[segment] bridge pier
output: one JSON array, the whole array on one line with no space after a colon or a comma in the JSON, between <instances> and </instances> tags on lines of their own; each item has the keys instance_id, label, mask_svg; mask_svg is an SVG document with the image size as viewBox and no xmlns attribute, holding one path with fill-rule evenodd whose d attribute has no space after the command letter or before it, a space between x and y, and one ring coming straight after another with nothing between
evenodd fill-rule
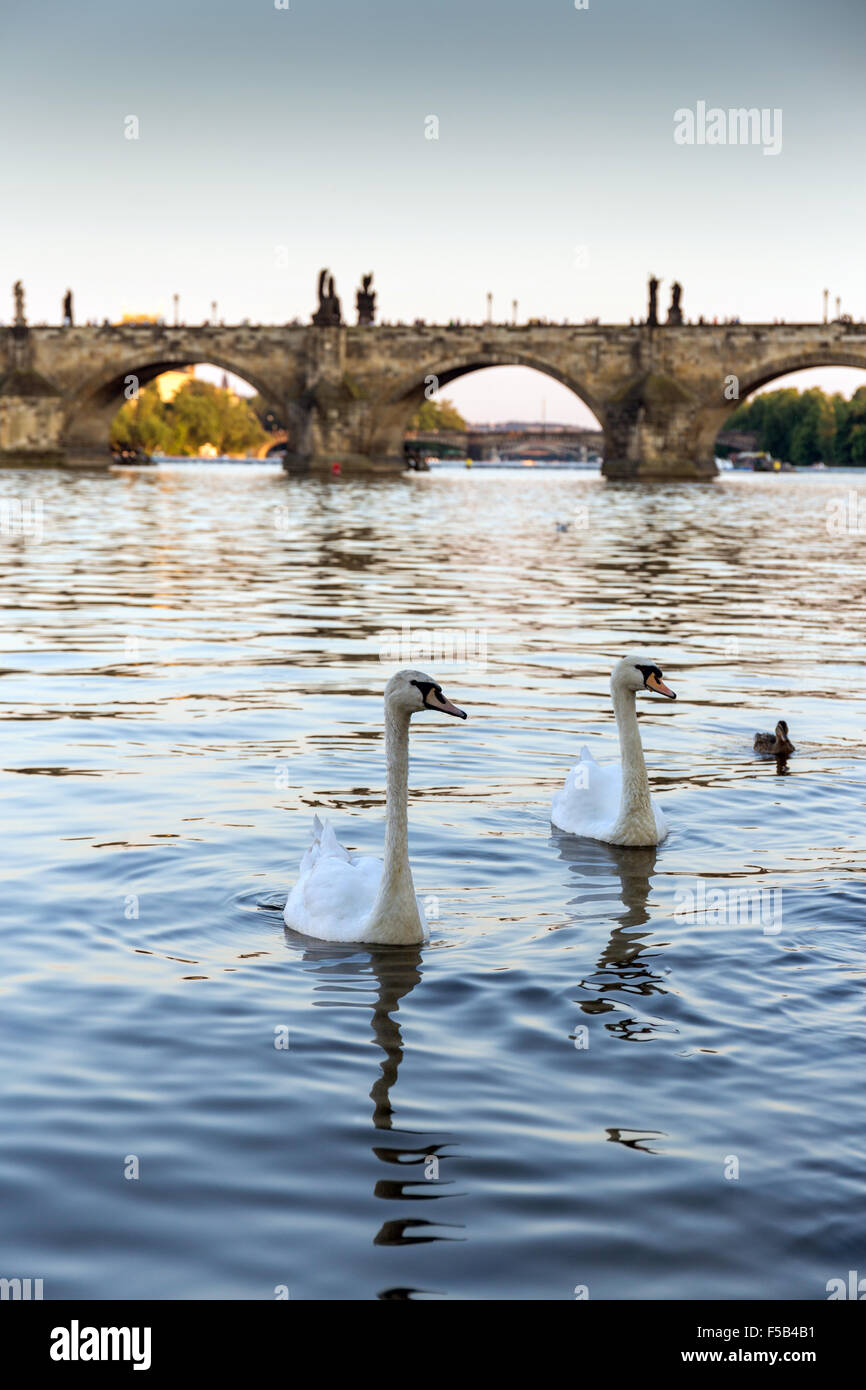
<instances>
[{"instance_id":1,"label":"bridge pier","mask_svg":"<svg viewBox=\"0 0 866 1390\"><path fill-rule=\"evenodd\" d=\"M717 467L699 428L700 406L677 380L659 373L646 373L612 395L607 403L603 476L612 480L656 481L667 480L705 481L717 476Z\"/></svg>"},{"instance_id":2,"label":"bridge pier","mask_svg":"<svg viewBox=\"0 0 866 1390\"><path fill-rule=\"evenodd\" d=\"M106 403L90 404L87 409L78 412L68 421L63 441L65 464L70 467L99 467L100 461L107 466L111 461L109 441L112 423L124 400L112 399Z\"/></svg>"},{"instance_id":3,"label":"bridge pier","mask_svg":"<svg viewBox=\"0 0 866 1390\"><path fill-rule=\"evenodd\" d=\"M62 392L50 381L35 369L33 347L29 328L24 324L17 324L5 332L4 350L0 355L0 464L15 464L25 461L52 465L63 460L62 442L64 403Z\"/></svg>"},{"instance_id":4,"label":"bridge pier","mask_svg":"<svg viewBox=\"0 0 866 1390\"><path fill-rule=\"evenodd\" d=\"M9 390L0 396L0 465L19 466L23 463L54 466L64 461L65 453L61 442L63 425L63 402L57 393L38 388L39 383L21 382L17 391Z\"/></svg>"},{"instance_id":5,"label":"bridge pier","mask_svg":"<svg viewBox=\"0 0 866 1390\"><path fill-rule=\"evenodd\" d=\"M294 450L286 453L285 466L288 472L331 473L337 464L341 471L368 473L391 473L404 471L406 466L401 447L393 455L373 447L375 406L374 393L368 380L363 380L350 369L345 325L312 327L306 342L303 389L289 402L289 433L294 442Z\"/></svg>"}]
</instances>

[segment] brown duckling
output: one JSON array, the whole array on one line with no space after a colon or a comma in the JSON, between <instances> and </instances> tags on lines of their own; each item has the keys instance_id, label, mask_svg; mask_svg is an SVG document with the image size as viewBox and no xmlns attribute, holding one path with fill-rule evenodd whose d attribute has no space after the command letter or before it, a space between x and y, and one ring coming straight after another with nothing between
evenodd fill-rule
<instances>
[{"instance_id":1,"label":"brown duckling","mask_svg":"<svg viewBox=\"0 0 866 1390\"><path fill-rule=\"evenodd\" d=\"M754 736L753 751L779 756L787 756L796 749L788 737L788 725L783 719L776 724L775 733L758 732Z\"/></svg>"}]
</instances>

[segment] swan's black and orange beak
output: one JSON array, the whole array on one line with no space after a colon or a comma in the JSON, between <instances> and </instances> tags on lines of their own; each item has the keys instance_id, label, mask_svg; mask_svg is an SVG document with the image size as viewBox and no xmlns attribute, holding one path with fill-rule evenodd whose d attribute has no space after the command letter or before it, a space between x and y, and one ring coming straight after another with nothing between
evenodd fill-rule
<instances>
[{"instance_id":1,"label":"swan's black and orange beak","mask_svg":"<svg viewBox=\"0 0 866 1390\"><path fill-rule=\"evenodd\" d=\"M465 712L446 698L440 686L433 683L414 681L412 682L421 692L423 704L430 709L434 709L454 717L464 719L468 718Z\"/></svg>"},{"instance_id":2,"label":"swan's black and orange beak","mask_svg":"<svg viewBox=\"0 0 866 1390\"><path fill-rule=\"evenodd\" d=\"M463 719L467 718L467 713L455 705L444 695L440 686L431 686L424 695L424 704L429 708L438 710L449 715Z\"/></svg>"},{"instance_id":3,"label":"swan's black and orange beak","mask_svg":"<svg viewBox=\"0 0 866 1390\"><path fill-rule=\"evenodd\" d=\"M675 693L666 685L662 679L660 670L659 672L657 668L650 671L645 678L645 687L665 697L674 700L677 698Z\"/></svg>"}]
</instances>

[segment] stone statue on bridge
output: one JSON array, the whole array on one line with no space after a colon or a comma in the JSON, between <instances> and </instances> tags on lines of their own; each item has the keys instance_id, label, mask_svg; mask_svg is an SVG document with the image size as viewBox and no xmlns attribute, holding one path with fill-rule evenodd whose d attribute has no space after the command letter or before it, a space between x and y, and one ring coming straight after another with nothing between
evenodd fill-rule
<instances>
[{"instance_id":1,"label":"stone statue on bridge","mask_svg":"<svg viewBox=\"0 0 866 1390\"><path fill-rule=\"evenodd\" d=\"M74 322L73 313L73 297L71 289L67 289L63 299L63 306L62 321L64 326L72 327Z\"/></svg>"},{"instance_id":2,"label":"stone statue on bridge","mask_svg":"<svg viewBox=\"0 0 866 1390\"><path fill-rule=\"evenodd\" d=\"M361 285L356 295L356 305L359 325L369 325L374 323L376 294L371 289L373 273L363 275Z\"/></svg>"},{"instance_id":3,"label":"stone statue on bridge","mask_svg":"<svg viewBox=\"0 0 866 1390\"><path fill-rule=\"evenodd\" d=\"M649 280L649 299L648 316L647 321L648 325L654 327L658 325L657 304L658 287L660 282L656 277L651 276Z\"/></svg>"},{"instance_id":4,"label":"stone statue on bridge","mask_svg":"<svg viewBox=\"0 0 866 1390\"><path fill-rule=\"evenodd\" d=\"M26 327L26 319L24 303L24 289L21 281L17 280L13 287L13 291L15 310L15 316L14 323L15 327Z\"/></svg>"},{"instance_id":5,"label":"stone statue on bridge","mask_svg":"<svg viewBox=\"0 0 866 1390\"><path fill-rule=\"evenodd\" d=\"M683 316L681 305L682 286L678 282L674 282L672 289L672 293L671 304L668 312L667 321L668 325L682 325L683 321Z\"/></svg>"},{"instance_id":6,"label":"stone statue on bridge","mask_svg":"<svg viewBox=\"0 0 866 1390\"><path fill-rule=\"evenodd\" d=\"M320 273L318 284L318 291L319 303L317 311L312 317L313 324L320 326L339 326L342 322L340 301L335 292L335 284L333 275L325 268Z\"/></svg>"}]
</instances>

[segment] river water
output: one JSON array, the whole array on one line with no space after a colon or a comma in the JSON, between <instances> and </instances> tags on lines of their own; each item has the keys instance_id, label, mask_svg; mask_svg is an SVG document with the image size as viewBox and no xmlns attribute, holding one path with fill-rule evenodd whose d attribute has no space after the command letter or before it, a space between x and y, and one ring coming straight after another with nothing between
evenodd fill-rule
<instances>
[{"instance_id":1,"label":"river water","mask_svg":"<svg viewBox=\"0 0 866 1390\"><path fill-rule=\"evenodd\" d=\"M828 1280L866 1271L864 1077L866 566L864 475L725 475L712 485L611 486L590 472L447 471L380 482L287 480L275 469L197 468L149 473L2 473L3 928L0 1276L43 1278L45 1297L373 1299L825 1298ZM382 690L394 637L420 644L438 640L443 659L417 659L470 714L466 724L425 716L413 720L410 837L416 884L435 920L428 946L374 951L288 937L278 910L322 808L348 846L379 853L383 830ZM613 661L635 647L658 659L678 702L638 698L650 777L672 831L658 851L616 850L551 832L549 800L585 741L599 760L618 757L607 683ZM784 717L797 750L785 768L752 754L752 735Z\"/></svg>"}]
</instances>

